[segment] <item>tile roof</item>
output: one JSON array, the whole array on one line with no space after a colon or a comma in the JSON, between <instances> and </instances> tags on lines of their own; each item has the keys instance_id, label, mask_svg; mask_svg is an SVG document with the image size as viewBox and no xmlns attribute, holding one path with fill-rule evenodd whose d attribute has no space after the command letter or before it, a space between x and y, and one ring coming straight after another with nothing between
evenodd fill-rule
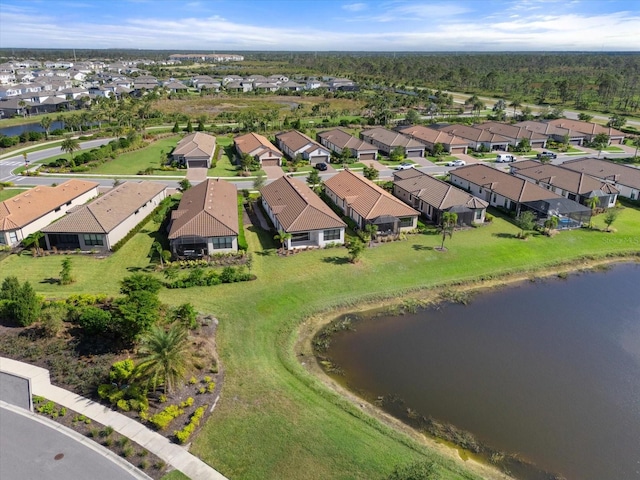
<instances>
[{"instance_id":1,"label":"tile roof","mask_svg":"<svg viewBox=\"0 0 640 480\"><path fill-rule=\"evenodd\" d=\"M200 157L205 155L211 157L215 151L216 143L216 137L201 132L197 132L185 136L177 145L171 155L181 155L187 157L193 156Z\"/></svg>"},{"instance_id":2,"label":"tile roof","mask_svg":"<svg viewBox=\"0 0 640 480\"><path fill-rule=\"evenodd\" d=\"M458 124L443 126L440 130L441 130L463 138L477 142L504 143L508 143L509 139L501 135L496 134L489 131L474 127Z\"/></svg>"},{"instance_id":3,"label":"tile roof","mask_svg":"<svg viewBox=\"0 0 640 480\"><path fill-rule=\"evenodd\" d=\"M521 168L517 169L516 174L535 181L539 181L567 191L573 193L583 195L599 190L608 193L620 193L613 186L584 173L549 164L539 164L528 168Z\"/></svg>"},{"instance_id":4,"label":"tile roof","mask_svg":"<svg viewBox=\"0 0 640 480\"><path fill-rule=\"evenodd\" d=\"M529 129L525 126L521 126L496 122L486 122L481 124L475 125L476 128L483 130L487 130L493 133L518 141L524 138L531 140L547 140L547 135Z\"/></svg>"},{"instance_id":5,"label":"tile roof","mask_svg":"<svg viewBox=\"0 0 640 480\"><path fill-rule=\"evenodd\" d=\"M502 196L518 203L539 200L543 200L556 198L560 198L560 196L550 191L535 184L483 164L475 164L469 166L461 167L454 170L449 174L466 180L479 186L484 187Z\"/></svg>"},{"instance_id":6,"label":"tile roof","mask_svg":"<svg viewBox=\"0 0 640 480\"><path fill-rule=\"evenodd\" d=\"M578 132L590 135L596 135L600 133L603 133L609 136L624 136L624 133L611 127L607 127L594 123L562 118L548 121L549 124L557 127L566 129L571 131Z\"/></svg>"},{"instance_id":7,"label":"tile roof","mask_svg":"<svg viewBox=\"0 0 640 480\"><path fill-rule=\"evenodd\" d=\"M82 195L98 187L99 184L95 182L72 179L55 187L43 186L36 187L0 203L0 232L24 227L35 220Z\"/></svg>"},{"instance_id":8,"label":"tile roof","mask_svg":"<svg viewBox=\"0 0 640 480\"><path fill-rule=\"evenodd\" d=\"M450 184L415 169L408 169L397 173L400 175L394 175L394 184L415 196L439 210L446 210L454 206L465 206L471 209L481 209L486 208L489 204L484 200L478 198Z\"/></svg>"},{"instance_id":9,"label":"tile roof","mask_svg":"<svg viewBox=\"0 0 640 480\"><path fill-rule=\"evenodd\" d=\"M161 192L166 189L166 185L147 181L139 182L125 182L89 203L78 208L61 219L41 230L46 233L108 233L132 215Z\"/></svg>"},{"instance_id":10,"label":"tile roof","mask_svg":"<svg viewBox=\"0 0 640 480\"><path fill-rule=\"evenodd\" d=\"M285 145L290 149L295 152L308 145L325 150L327 149L322 146L304 134L295 130L286 132L280 133L276 135L278 142Z\"/></svg>"},{"instance_id":11,"label":"tile roof","mask_svg":"<svg viewBox=\"0 0 640 480\"><path fill-rule=\"evenodd\" d=\"M364 219L371 220L383 215L388 215L398 217L419 215L418 212L371 181L348 170L345 170L325 181L325 187L331 190L340 198L344 199L349 206Z\"/></svg>"},{"instance_id":12,"label":"tile roof","mask_svg":"<svg viewBox=\"0 0 640 480\"><path fill-rule=\"evenodd\" d=\"M341 129L338 128L318 133L318 137L324 139L341 149L348 148L357 151L367 151L369 150L377 152L377 147L365 141L353 136Z\"/></svg>"},{"instance_id":13,"label":"tile roof","mask_svg":"<svg viewBox=\"0 0 640 480\"><path fill-rule=\"evenodd\" d=\"M234 184L222 180L209 179L185 191L178 207L173 213L168 239L174 239L184 236L198 236L203 238L229 236L237 236L239 232L239 225L237 205L237 190Z\"/></svg>"},{"instance_id":14,"label":"tile roof","mask_svg":"<svg viewBox=\"0 0 640 480\"><path fill-rule=\"evenodd\" d=\"M410 126L399 129L400 132L422 142L430 144L440 143L444 145L455 145L468 146L469 142L468 140L454 135L448 132L419 125L413 125L415 126Z\"/></svg>"},{"instance_id":15,"label":"tile roof","mask_svg":"<svg viewBox=\"0 0 640 480\"><path fill-rule=\"evenodd\" d=\"M424 148L423 144L407 136L400 133L379 127L367 130L361 132L361 137L375 140L383 144L391 147L395 147L399 146L407 148L408 147L417 147Z\"/></svg>"},{"instance_id":16,"label":"tile roof","mask_svg":"<svg viewBox=\"0 0 640 480\"><path fill-rule=\"evenodd\" d=\"M332 211L330 207L305 184L299 180L284 176L261 188L261 194L282 227L285 231L290 233L324 229L344 228L346 224Z\"/></svg>"},{"instance_id":17,"label":"tile roof","mask_svg":"<svg viewBox=\"0 0 640 480\"><path fill-rule=\"evenodd\" d=\"M239 136L234 139L234 143L237 151L242 154L260 155L266 151L271 152L279 157L283 156L282 152L276 147L265 137L256 133L249 133L244 135Z\"/></svg>"},{"instance_id":18,"label":"tile roof","mask_svg":"<svg viewBox=\"0 0 640 480\"><path fill-rule=\"evenodd\" d=\"M640 169L625 165L595 158L585 158L581 159L569 160L561 164L561 167L584 173L600 179L613 181L619 184L638 189L640 189Z\"/></svg>"}]
</instances>

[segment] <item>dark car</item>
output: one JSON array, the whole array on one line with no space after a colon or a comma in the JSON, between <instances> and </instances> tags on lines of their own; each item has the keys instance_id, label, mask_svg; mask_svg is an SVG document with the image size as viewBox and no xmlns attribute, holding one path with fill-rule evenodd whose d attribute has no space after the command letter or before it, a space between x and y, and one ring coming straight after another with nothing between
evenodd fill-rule
<instances>
[{"instance_id":1,"label":"dark car","mask_svg":"<svg viewBox=\"0 0 640 480\"><path fill-rule=\"evenodd\" d=\"M318 169L320 171L326 171L328 167L326 163L322 162L320 163L316 163L314 166L314 168Z\"/></svg>"},{"instance_id":2,"label":"dark car","mask_svg":"<svg viewBox=\"0 0 640 480\"><path fill-rule=\"evenodd\" d=\"M538 153L537 156L537 158L542 158L555 159L557 158L557 154L552 152L544 151L542 153Z\"/></svg>"}]
</instances>

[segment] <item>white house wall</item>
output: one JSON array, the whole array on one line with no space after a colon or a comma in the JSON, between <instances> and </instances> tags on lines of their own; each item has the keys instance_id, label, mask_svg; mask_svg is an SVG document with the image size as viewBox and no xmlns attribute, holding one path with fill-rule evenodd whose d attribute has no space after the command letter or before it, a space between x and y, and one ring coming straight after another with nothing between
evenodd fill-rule
<instances>
[{"instance_id":1,"label":"white house wall","mask_svg":"<svg viewBox=\"0 0 640 480\"><path fill-rule=\"evenodd\" d=\"M105 247L111 249L115 244L126 236L132 229L146 218L158 205L166 196L166 188L145 205L139 208L136 213L132 214L107 234L107 241Z\"/></svg>"}]
</instances>

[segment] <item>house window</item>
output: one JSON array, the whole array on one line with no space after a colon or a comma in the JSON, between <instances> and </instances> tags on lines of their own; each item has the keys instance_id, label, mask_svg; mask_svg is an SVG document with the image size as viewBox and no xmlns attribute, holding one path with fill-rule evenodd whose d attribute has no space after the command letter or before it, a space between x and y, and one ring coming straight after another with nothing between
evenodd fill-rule
<instances>
[{"instance_id":1,"label":"house window","mask_svg":"<svg viewBox=\"0 0 640 480\"><path fill-rule=\"evenodd\" d=\"M404 217L399 219L400 221L400 228L412 227L413 225L413 217Z\"/></svg>"},{"instance_id":2,"label":"house window","mask_svg":"<svg viewBox=\"0 0 640 480\"><path fill-rule=\"evenodd\" d=\"M303 242L308 242L310 239L310 233L308 232L305 232L301 233L296 233L292 234L291 241L292 243Z\"/></svg>"},{"instance_id":3,"label":"house window","mask_svg":"<svg viewBox=\"0 0 640 480\"><path fill-rule=\"evenodd\" d=\"M233 247L233 237L214 237L212 240L213 245L213 249L229 249Z\"/></svg>"},{"instance_id":4,"label":"house window","mask_svg":"<svg viewBox=\"0 0 640 480\"><path fill-rule=\"evenodd\" d=\"M5 233L0 233L0 245L6 245L6 238L4 234Z\"/></svg>"},{"instance_id":5,"label":"house window","mask_svg":"<svg viewBox=\"0 0 640 480\"><path fill-rule=\"evenodd\" d=\"M492 202L495 203L497 198L495 193L494 195L493 193L492 198Z\"/></svg>"},{"instance_id":6,"label":"house window","mask_svg":"<svg viewBox=\"0 0 640 480\"><path fill-rule=\"evenodd\" d=\"M15 231L11 231L10 233L9 231L9 244L14 244L18 242L17 235Z\"/></svg>"},{"instance_id":7,"label":"house window","mask_svg":"<svg viewBox=\"0 0 640 480\"><path fill-rule=\"evenodd\" d=\"M476 210L475 209L474 217L476 221L477 221L481 220L482 216L482 210L478 210L480 209Z\"/></svg>"},{"instance_id":8,"label":"house window","mask_svg":"<svg viewBox=\"0 0 640 480\"><path fill-rule=\"evenodd\" d=\"M324 230L323 235L323 237L325 241L332 240L340 240L341 234L341 230L339 229L332 229L328 230Z\"/></svg>"},{"instance_id":9,"label":"house window","mask_svg":"<svg viewBox=\"0 0 640 480\"><path fill-rule=\"evenodd\" d=\"M103 237L102 235L94 234L84 234L84 242L86 246L102 246L104 245L103 241Z\"/></svg>"}]
</instances>

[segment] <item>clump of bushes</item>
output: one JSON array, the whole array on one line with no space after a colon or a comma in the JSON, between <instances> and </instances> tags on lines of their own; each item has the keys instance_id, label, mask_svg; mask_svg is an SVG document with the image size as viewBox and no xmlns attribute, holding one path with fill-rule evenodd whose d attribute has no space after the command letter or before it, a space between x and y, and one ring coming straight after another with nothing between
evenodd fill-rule
<instances>
[{"instance_id":1,"label":"clump of bushes","mask_svg":"<svg viewBox=\"0 0 640 480\"><path fill-rule=\"evenodd\" d=\"M255 276L244 271L243 267L235 268L237 267L227 266L219 273L213 270L207 271L201 268L195 268L187 274L180 277L173 281L165 283L166 287L171 289L180 288L186 288L198 286L211 286L218 285L222 283L230 283L254 280Z\"/></svg>"},{"instance_id":2,"label":"clump of bushes","mask_svg":"<svg viewBox=\"0 0 640 480\"><path fill-rule=\"evenodd\" d=\"M165 430L172 421L181 415L184 414L184 410L177 405L170 405L165 407L162 411L151 416L148 420L151 423L159 430Z\"/></svg>"},{"instance_id":3,"label":"clump of bushes","mask_svg":"<svg viewBox=\"0 0 640 480\"><path fill-rule=\"evenodd\" d=\"M195 410L188 424L182 429L178 431L174 431L174 434L177 440L180 444L185 444L188 440L192 434L199 425L207 407L206 405L200 407Z\"/></svg>"}]
</instances>

